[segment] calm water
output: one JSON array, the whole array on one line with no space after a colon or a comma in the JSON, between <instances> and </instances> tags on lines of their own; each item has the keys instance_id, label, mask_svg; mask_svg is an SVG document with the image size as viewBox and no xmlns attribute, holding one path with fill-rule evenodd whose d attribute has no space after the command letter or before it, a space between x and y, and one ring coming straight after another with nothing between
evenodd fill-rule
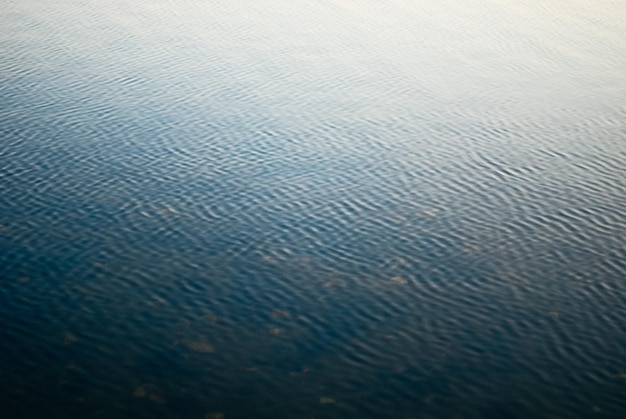
<instances>
[{"instance_id":1,"label":"calm water","mask_svg":"<svg viewBox=\"0 0 626 419\"><path fill-rule=\"evenodd\" d=\"M466 418L618 418L626 411L626 3L616 0L310 0L147 0L127 1L65 0L3 0L0 15L0 403L5 418Z\"/></svg>"}]
</instances>

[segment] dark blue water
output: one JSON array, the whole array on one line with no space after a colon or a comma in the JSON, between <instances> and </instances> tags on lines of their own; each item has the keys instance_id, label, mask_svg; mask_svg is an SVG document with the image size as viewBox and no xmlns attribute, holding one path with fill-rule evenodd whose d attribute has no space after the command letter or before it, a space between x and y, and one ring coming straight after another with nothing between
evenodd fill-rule
<instances>
[{"instance_id":1,"label":"dark blue water","mask_svg":"<svg viewBox=\"0 0 626 419\"><path fill-rule=\"evenodd\" d=\"M144 0L128 2L4 0L0 11L0 417L18 418L620 418L626 410L626 3L611 0L443 1Z\"/></svg>"}]
</instances>

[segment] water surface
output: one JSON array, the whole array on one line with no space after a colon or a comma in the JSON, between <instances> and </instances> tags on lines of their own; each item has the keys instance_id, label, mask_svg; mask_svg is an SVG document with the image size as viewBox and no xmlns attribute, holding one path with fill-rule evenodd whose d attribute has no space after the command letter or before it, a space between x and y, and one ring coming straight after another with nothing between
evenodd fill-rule
<instances>
[{"instance_id":1,"label":"water surface","mask_svg":"<svg viewBox=\"0 0 626 419\"><path fill-rule=\"evenodd\" d=\"M243 1L158 0L99 2L94 0L4 1L0 14L0 396L4 417L88 418L381 418L617 418L626 410L626 61L626 3L608 0L526 1L396 0Z\"/></svg>"}]
</instances>

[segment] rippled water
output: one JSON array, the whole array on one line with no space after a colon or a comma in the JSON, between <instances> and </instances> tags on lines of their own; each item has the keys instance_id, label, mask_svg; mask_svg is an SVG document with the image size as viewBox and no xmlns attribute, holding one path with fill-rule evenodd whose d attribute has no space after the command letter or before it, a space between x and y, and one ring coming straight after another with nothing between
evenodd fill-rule
<instances>
[{"instance_id":1,"label":"rippled water","mask_svg":"<svg viewBox=\"0 0 626 419\"><path fill-rule=\"evenodd\" d=\"M452 418L527 418L624 417L626 398L626 2L606 0L414 0L223 1L158 0L98 2L94 0L4 1L0 13L0 396L2 417L88 418Z\"/></svg>"}]
</instances>

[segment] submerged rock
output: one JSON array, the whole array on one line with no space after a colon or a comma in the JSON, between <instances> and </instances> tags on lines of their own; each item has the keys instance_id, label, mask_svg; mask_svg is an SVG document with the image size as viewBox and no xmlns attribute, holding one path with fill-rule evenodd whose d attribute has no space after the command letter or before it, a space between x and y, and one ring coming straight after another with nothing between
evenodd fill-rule
<instances>
[{"instance_id":1,"label":"submerged rock","mask_svg":"<svg viewBox=\"0 0 626 419\"><path fill-rule=\"evenodd\" d=\"M62 336L63 342L68 345L71 344L75 343L77 339L76 336L69 332L64 332Z\"/></svg>"},{"instance_id":2,"label":"submerged rock","mask_svg":"<svg viewBox=\"0 0 626 419\"><path fill-rule=\"evenodd\" d=\"M144 386L138 386L133 392L133 397L136 398L142 398L146 397L146 390Z\"/></svg>"},{"instance_id":3,"label":"submerged rock","mask_svg":"<svg viewBox=\"0 0 626 419\"><path fill-rule=\"evenodd\" d=\"M408 281L406 279L399 276L398 276L391 278L391 282L395 284L399 284L403 285L408 283Z\"/></svg>"},{"instance_id":4,"label":"submerged rock","mask_svg":"<svg viewBox=\"0 0 626 419\"><path fill-rule=\"evenodd\" d=\"M157 390L155 385L150 383L146 383L148 384L143 384L134 389L133 394L132 393L133 398L145 398L155 403L160 404L165 404L165 400L157 394Z\"/></svg>"},{"instance_id":5,"label":"submerged rock","mask_svg":"<svg viewBox=\"0 0 626 419\"><path fill-rule=\"evenodd\" d=\"M290 315L288 312L277 309L273 309L275 310L272 310L272 316L276 318L285 319L290 317Z\"/></svg>"},{"instance_id":6,"label":"submerged rock","mask_svg":"<svg viewBox=\"0 0 626 419\"><path fill-rule=\"evenodd\" d=\"M216 351L212 345L205 342L199 341L187 341L184 343L187 348L193 351L201 353L211 353Z\"/></svg>"}]
</instances>

